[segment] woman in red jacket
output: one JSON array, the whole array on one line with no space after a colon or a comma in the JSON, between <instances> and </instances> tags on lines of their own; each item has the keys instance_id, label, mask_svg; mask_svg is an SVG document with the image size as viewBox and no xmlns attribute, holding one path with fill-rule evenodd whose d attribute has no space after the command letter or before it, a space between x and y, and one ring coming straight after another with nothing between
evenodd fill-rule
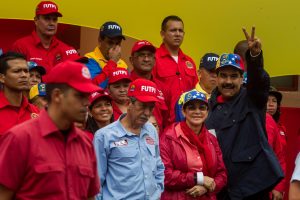
<instances>
[{"instance_id":1,"label":"woman in red jacket","mask_svg":"<svg viewBox=\"0 0 300 200\"><path fill-rule=\"evenodd\" d=\"M185 117L185 121L175 123L164 131L160 139L160 145L161 157L165 166L165 189L161 198L163 200L187 200L191 199L212 200L216 199L216 194L227 184L227 176L225 167L223 161L221 151L215 136L208 132L204 124L206 118L208 113L208 106L206 96L202 93L195 90L191 90L183 94L180 99L182 100L183 113Z\"/></svg>"}]
</instances>

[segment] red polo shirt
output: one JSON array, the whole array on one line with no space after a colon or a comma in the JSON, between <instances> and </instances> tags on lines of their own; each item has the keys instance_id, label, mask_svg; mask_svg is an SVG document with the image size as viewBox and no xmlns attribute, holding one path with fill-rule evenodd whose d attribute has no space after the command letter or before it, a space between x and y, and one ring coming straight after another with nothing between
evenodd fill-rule
<instances>
[{"instance_id":1,"label":"red polo shirt","mask_svg":"<svg viewBox=\"0 0 300 200\"><path fill-rule=\"evenodd\" d=\"M20 107L16 107L11 105L5 96L3 91L0 91L0 136L5 132L14 126L23 122L30 119L35 118L38 116L39 111L37 107L29 103L26 97L23 96L22 100L21 105Z\"/></svg>"},{"instance_id":2,"label":"red polo shirt","mask_svg":"<svg viewBox=\"0 0 300 200\"><path fill-rule=\"evenodd\" d=\"M73 199L86 199L94 196L98 193L100 188L96 165L96 160L93 145L85 132L73 126L70 131L66 140L53 122L46 111L44 109L38 118L28 121L13 128L3 135L0 141L1 150L0 153L0 184L14 191L15 199L50 199L54 200Z\"/></svg>"},{"instance_id":3,"label":"red polo shirt","mask_svg":"<svg viewBox=\"0 0 300 200\"><path fill-rule=\"evenodd\" d=\"M123 113L122 112L114 101L112 101L113 114L114 120L115 121L117 121L119 118Z\"/></svg>"},{"instance_id":4,"label":"red polo shirt","mask_svg":"<svg viewBox=\"0 0 300 200\"><path fill-rule=\"evenodd\" d=\"M13 44L12 49L14 51L21 53L25 55L28 61L33 61L37 63L42 66L44 66L47 72L47 73L57 64L66 60L72 59L73 60L79 57L76 50L72 47L67 45L59 40L54 36L51 43L49 48L45 49L42 44L40 39L35 31L33 31L31 35L26 36L18 40Z\"/></svg>"},{"instance_id":5,"label":"red polo shirt","mask_svg":"<svg viewBox=\"0 0 300 200\"><path fill-rule=\"evenodd\" d=\"M178 64L170 54L163 43L156 51L156 64L153 69L153 75L155 80L157 79L159 82L155 81L156 83L162 90L164 94L166 105L168 106L169 114L169 118L167 124L172 124L175 120L175 105L179 98L182 93L193 89L198 81L198 77L196 71L196 66L194 62L190 57L185 55L180 49L178 55Z\"/></svg>"}]
</instances>

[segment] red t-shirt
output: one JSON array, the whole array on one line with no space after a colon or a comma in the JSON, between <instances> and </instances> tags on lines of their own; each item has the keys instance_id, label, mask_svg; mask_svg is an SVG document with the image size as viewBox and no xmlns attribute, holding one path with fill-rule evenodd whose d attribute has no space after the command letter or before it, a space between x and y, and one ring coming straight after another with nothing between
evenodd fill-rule
<instances>
[{"instance_id":1,"label":"red t-shirt","mask_svg":"<svg viewBox=\"0 0 300 200\"><path fill-rule=\"evenodd\" d=\"M167 123L168 125L175 122L175 106L181 94L185 92L193 89L198 81L198 78L196 70L196 66L194 62L191 57L185 55L180 49L178 55L178 64L170 54L163 43L156 51L156 64L153 69L153 74L155 82L162 90L164 94L165 101L169 111L169 118Z\"/></svg>"},{"instance_id":2,"label":"red t-shirt","mask_svg":"<svg viewBox=\"0 0 300 200\"><path fill-rule=\"evenodd\" d=\"M70 131L66 139L53 122L46 111L44 109L38 118L26 122L11 129L1 137L0 144L1 148L0 155L0 184L14 191L15 199L51 199L55 200L70 199L85 199L95 196L99 191L100 185L97 173L95 153L91 142L86 133L79 129L73 126Z\"/></svg>"},{"instance_id":3,"label":"red t-shirt","mask_svg":"<svg viewBox=\"0 0 300 200\"><path fill-rule=\"evenodd\" d=\"M22 99L21 106L19 107L12 106L9 102L5 96L3 91L0 91L0 136L5 132L14 126L23 122L30 119L35 118L38 116L39 111L37 107L29 103L26 97L23 96Z\"/></svg>"},{"instance_id":4,"label":"red t-shirt","mask_svg":"<svg viewBox=\"0 0 300 200\"><path fill-rule=\"evenodd\" d=\"M29 35L17 40L12 46L12 50L23 54L25 55L28 61L33 61L42 66L45 67L47 73L57 64L64 61L69 59L73 60L77 58L78 58L78 54L76 50L72 47L62 42L55 37L53 37L49 49L45 49L42 44L40 39L35 31L33 31L31 35Z\"/></svg>"}]
</instances>

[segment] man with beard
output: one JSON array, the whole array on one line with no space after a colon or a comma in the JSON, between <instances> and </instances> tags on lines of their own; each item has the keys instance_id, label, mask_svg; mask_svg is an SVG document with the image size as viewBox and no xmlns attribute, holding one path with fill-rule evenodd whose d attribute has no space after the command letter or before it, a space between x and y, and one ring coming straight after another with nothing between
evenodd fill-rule
<instances>
[{"instance_id":1,"label":"man with beard","mask_svg":"<svg viewBox=\"0 0 300 200\"><path fill-rule=\"evenodd\" d=\"M77 52L74 48L67 45L55 37L57 31L58 21L58 17L62 17L62 14L58 10L58 6L54 2L48 1L41 1L37 6L35 15L34 20L35 25L35 29L31 34L20 39L15 42L12 47L13 51L19 52L25 55L27 60L36 62L39 65L45 67L47 73L57 64L66 60L75 60L78 56Z\"/></svg>"},{"instance_id":2,"label":"man with beard","mask_svg":"<svg viewBox=\"0 0 300 200\"><path fill-rule=\"evenodd\" d=\"M29 79L29 69L24 55L18 53L12 52L8 52L1 55L0 58L0 80L2 87L0 91L0 136L9 129L16 125L21 123L32 118L37 117L39 112L38 108L29 103L27 99L23 94L23 92L29 89L28 83Z\"/></svg>"},{"instance_id":3,"label":"man with beard","mask_svg":"<svg viewBox=\"0 0 300 200\"><path fill-rule=\"evenodd\" d=\"M248 68L248 80L245 87L242 87L244 66L242 60L238 54L222 54L218 60L216 68L217 78L217 87L213 92L210 99L210 111L207 119L206 124L211 133L216 134L223 154L223 158L228 172L228 183L227 190L220 194L219 198L224 199L239 200L243 199L248 200L265 200L269 199L269 193L272 189L284 176L279 163L267 140L265 126L265 106L268 99L270 79L263 67L263 59L260 40L255 37L255 30L254 26L250 37L244 28L243 30L247 40L249 49L246 54L246 60Z\"/></svg>"},{"instance_id":4,"label":"man with beard","mask_svg":"<svg viewBox=\"0 0 300 200\"><path fill-rule=\"evenodd\" d=\"M101 89L92 83L88 68L81 64L70 61L66 61L57 65L44 79L47 84L46 89L48 105L47 109L42 111L38 118L16 126L3 135L0 141L0 199L75 199L94 199L94 197L99 191L99 179L97 175L96 158L92 144L86 133L75 127L73 122L82 122L86 117L90 94Z\"/></svg>"},{"instance_id":5,"label":"man with beard","mask_svg":"<svg viewBox=\"0 0 300 200\"><path fill-rule=\"evenodd\" d=\"M122 114L117 121L97 131L94 138L94 145L97 157L98 165L98 170L101 182L101 193L96 197L99 199L144 199L155 200L159 199L164 187L164 166L161 160L158 141L158 135L153 125L148 122L154 108L155 103L159 101L157 97L156 85L151 81L144 79L137 79L130 84L128 91L128 95L130 102L126 114Z\"/></svg>"}]
</instances>

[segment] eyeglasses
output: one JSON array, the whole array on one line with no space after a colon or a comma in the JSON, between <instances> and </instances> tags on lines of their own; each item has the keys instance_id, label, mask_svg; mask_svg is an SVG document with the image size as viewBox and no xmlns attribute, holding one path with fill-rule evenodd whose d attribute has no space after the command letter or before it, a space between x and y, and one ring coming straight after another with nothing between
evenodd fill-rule
<instances>
[{"instance_id":1,"label":"eyeglasses","mask_svg":"<svg viewBox=\"0 0 300 200\"><path fill-rule=\"evenodd\" d=\"M143 59L147 57L152 59L156 56L152 53L137 53L134 57L138 58L142 58Z\"/></svg>"}]
</instances>

